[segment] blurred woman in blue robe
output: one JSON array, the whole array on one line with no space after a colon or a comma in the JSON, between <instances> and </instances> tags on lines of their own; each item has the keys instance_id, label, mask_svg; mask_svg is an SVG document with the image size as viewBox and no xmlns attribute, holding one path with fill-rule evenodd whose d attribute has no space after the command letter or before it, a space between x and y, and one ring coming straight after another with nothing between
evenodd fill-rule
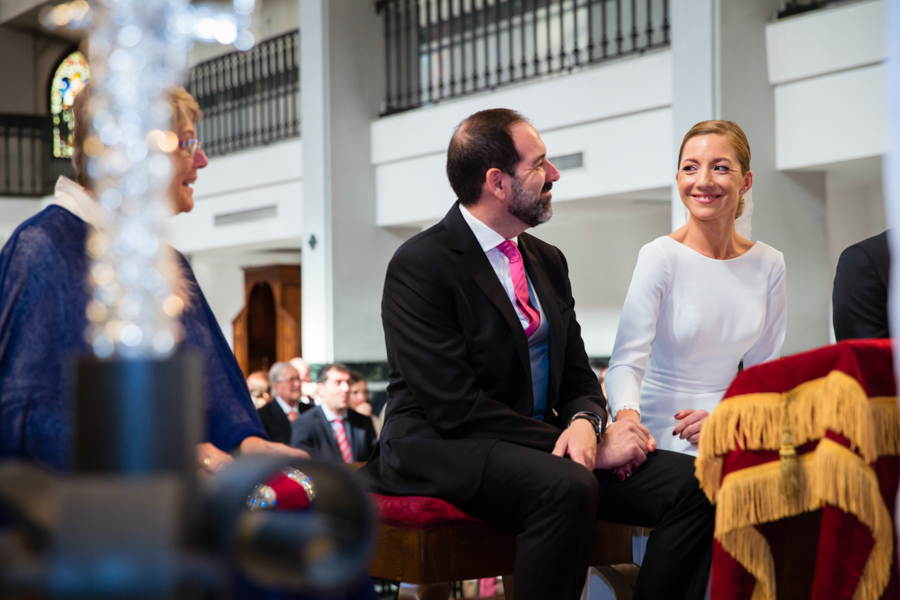
<instances>
[{"instance_id":1,"label":"blurred woman in blue robe","mask_svg":"<svg viewBox=\"0 0 900 600\"><path fill-rule=\"evenodd\" d=\"M74 108L73 157L77 183L61 176L56 186L54 203L18 227L0 252L0 458L25 458L58 470L68 470L71 460L72 412L67 365L73 358L91 353L84 334L88 323L85 312L88 303L86 238L98 219L98 205L87 189L89 182L83 145L90 129L85 114L90 85L78 95ZM204 386L208 441L197 448L198 468L212 473L231 462L231 451L276 453L291 457L307 457L301 451L269 441L252 404L243 375L185 258L169 247L173 287L185 306L180 318L184 331L183 345L202 353L206 370ZM182 88L169 94L179 146L172 152L173 179L170 194L175 215L193 209L192 185L208 162L197 139L195 123L203 117L195 100Z\"/></svg>"}]
</instances>

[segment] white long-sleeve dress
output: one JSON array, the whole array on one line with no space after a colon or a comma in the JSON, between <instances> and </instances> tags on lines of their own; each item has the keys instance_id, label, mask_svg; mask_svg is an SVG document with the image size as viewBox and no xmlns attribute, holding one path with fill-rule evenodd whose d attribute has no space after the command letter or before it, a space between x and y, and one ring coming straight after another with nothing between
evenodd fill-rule
<instances>
[{"instance_id":1,"label":"white long-sleeve dress","mask_svg":"<svg viewBox=\"0 0 900 600\"><path fill-rule=\"evenodd\" d=\"M696 448L671 433L678 422L673 417L681 409L706 410L711 413L720 401L737 372L741 360L749 367L778 357L784 340L786 325L785 265L782 253L758 241L743 255L725 261L708 258L667 236L663 236L644 246L641 250L625 302L605 383L612 415L623 409L640 411L642 422L656 439L660 448L696 455Z\"/></svg>"}]
</instances>

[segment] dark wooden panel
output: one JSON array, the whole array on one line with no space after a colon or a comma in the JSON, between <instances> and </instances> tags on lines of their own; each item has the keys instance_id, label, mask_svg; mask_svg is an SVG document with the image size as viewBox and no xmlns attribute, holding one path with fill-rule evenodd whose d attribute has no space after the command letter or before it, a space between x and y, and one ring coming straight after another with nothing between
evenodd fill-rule
<instances>
[{"instance_id":1,"label":"dark wooden panel","mask_svg":"<svg viewBox=\"0 0 900 600\"><path fill-rule=\"evenodd\" d=\"M512 575L516 548L515 535L481 523L466 523L455 526L427 531L414 531L385 526L380 528L375 555L369 566L369 575L412 584L426 584L507 575ZM632 562L631 527L596 521L591 558L591 565L608 565Z\"/></svg>"}]
</instances>

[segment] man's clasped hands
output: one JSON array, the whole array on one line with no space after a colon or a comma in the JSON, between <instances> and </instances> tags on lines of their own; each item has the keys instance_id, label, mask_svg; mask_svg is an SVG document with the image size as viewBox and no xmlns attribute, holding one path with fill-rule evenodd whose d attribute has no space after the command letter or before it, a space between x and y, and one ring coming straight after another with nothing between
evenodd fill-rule
<instances>
[{"instance_id":1,"label":"man's clasped hands","mask_svg":"<svg viewBox=\"0 0 900 600\"><path fill-rule=\"evenodd\" d=\"M590 469L608 469L618 476L621 481L629 478L636 469L646 461L648 454L656 450L657 442L646 427L640 421L640 414L635 410L625 409L619 411L614 422L609 423L598 444L593 426L586 420L575 420L559 437L553 451L554 455L562 457L567 455L574 461ZM692 445L697 446L702 425L709 413L704 410L683 409L673 417L679 421L672 434L688 440Z\"/></svg>"}]
</instances>

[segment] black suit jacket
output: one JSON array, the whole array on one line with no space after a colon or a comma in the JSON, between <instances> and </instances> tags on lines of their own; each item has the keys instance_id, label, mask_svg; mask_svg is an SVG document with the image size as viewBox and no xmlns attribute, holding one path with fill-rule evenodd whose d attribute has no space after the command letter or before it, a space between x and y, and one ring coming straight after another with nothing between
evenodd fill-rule
<instances>
[{"instance_id":1,"label":"black suit jacket","mask_svg":"<svg viewBox=\"0 0 900 600\"><path fill-rule=\"evenodd\" d=\"M273 442L289 444L291 439L291 424L278 402L273 400L258 410L258 414L268 435ZM298 403L298 411L301 416L313 406L302 403Z\"/></svg>"},{"instance_id":2,"label":"black suit jacket","mask_svg":"<svg viewBox=\"0 0 900 600\"><path fill-rule=\"evenodd\" d=\"M547 406L543 421L531 417L534 405L527 338L513 307L479 243L455 204L440 223L402 244L388 265L382 301L382 313L389 367L388 399L385 421L377 449L363 472L375 490L386 494L435 496L454 502L467 501L478 489L487 455L497 440L551 452L564 425L579 411L590 411L606 417L606 402L589 365L576 317L565 258L559 250L526 233L517 238L525 266L549 323L549 373Z\"/></svg>"},{"instance_id":3,"label":"black suit jacket","mask_svg":"<svg viewBox=\"0 0 900 600\"><path fill-rule=\"evenodd\" d=\"M303 414L291 424L292 435L289 445L308 451L312 458L335 462L344 462L331 425L321 407L317 406ZM354 462L367 461L376 443L376 435L371 419L352 410L348 410L345 428L352 452Z\"/></svg>"},{"instance_id":4,"label":"black suit jacket","mask_svg":"<svg viewBox=\"0 0 900 600\"><path fill-rule=\"evenodd\" d=\"M849 247L842 252L837 266L833 292L833 323L837 341L851 339L890 338L887 301L890 266L890 253L888 245L887 232L862 241Z\"/></svg>"}]
</instances>

